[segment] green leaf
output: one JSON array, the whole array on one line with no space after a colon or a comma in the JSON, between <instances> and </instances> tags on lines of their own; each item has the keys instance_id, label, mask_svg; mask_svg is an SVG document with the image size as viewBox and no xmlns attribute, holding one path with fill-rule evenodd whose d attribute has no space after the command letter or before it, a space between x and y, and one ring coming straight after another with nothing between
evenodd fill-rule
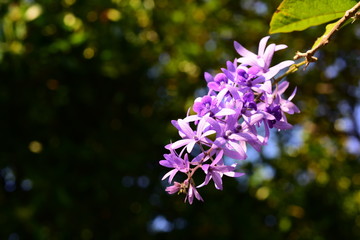
<instances>
[{"instance_id":1,"label":"green leaf","mask_svg":"<svg viewBox=\"0 0 360 240\"><path fill-rule=\"evenodd\" d=\"M343 16L345 12L354 6L358 2L355 0L283 0L272 17L270 24L269 34L284 32L301 31L309 27L319 25L339 18Z\"/></svg>"}]
</instances>

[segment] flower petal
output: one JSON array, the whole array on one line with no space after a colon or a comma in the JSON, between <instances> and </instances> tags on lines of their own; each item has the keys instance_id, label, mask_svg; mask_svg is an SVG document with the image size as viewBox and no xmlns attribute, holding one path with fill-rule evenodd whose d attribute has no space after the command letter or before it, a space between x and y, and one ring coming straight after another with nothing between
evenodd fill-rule
<instances>
[{"instance_id":1,"label":"flower petal","mask_svg":"<svg viewBox=\"0 0 360 240\"><path fill-rule=\"evenodd\" d=\"M238 158L236 159L242 160L246 159L247 156L244 150L241 145L236 143L232 141L228 141L228 144L231 145L231 146L236 152L240 158Z\"/></svg>"},{"instance_id":2,"label":"flower petal","mask_svg":"<svg viewBox=\"0 0 360 240\"><path fill-rule=\"evenodd\" d=\"M171 183L174 177L178 171L177 169L174 169L170 171L163 176L162 180L167 179L165 178L169 177L168 182Z\"/></svg>"},{"instance_id":3,"label":"flower petal","mask_svg":"<svg viewBox=\"0 0 360 240\"><path fill-rule=\"evenodd\" d=\"M218 117L225 116L236 114L236 111L232 109L228 108L224 108L222 109L214 115Z\"/></svg>"},{"instance_id":4,"label":"flower petal","mask_svg":"<svg viewBox=\"0 0 360 240\"><path fill-rule=\"evenodd\" d=\"M276 51L283 50L281 49L286 49L287 47L287 45L283 44L278 44L280 45L276 45L275 50Z\"/></svg>"},{"instance_id":5,"label":"flower petal","mask_svg":"<svg viewBox=\"0 0 360 240\"><path fill-rule=\"evenodd\" d=\"M277 89L276 93L280 95L283 94L288 87L289 86L289 82L288 81L284 81L279 84L278 85L276 89Z\"/></svg>"},{"instance_id":6,"label":"flower petal","mask_svg":"<svg viewBox=\"0 0 360 240\"><path fill-rule=\"evenodd\" d=\"M179 140L171 144L171 149L177 149L188 144L193 141L195 140L191 139L182 139L180 140Z\"/></svg>"},{"instance_id":7,"label":"flower petal","mask_svg":"<svg viewBox=\"0 0 360 240\"><path fill-rule=\"evenodd\" d=\"M239 43L235 41L234 40L234 45L235 49L239 54L240 55L244 57L249 57L256 58L256 55L245 48Z\"/></svg>"},{"instance_id":8,"label":"flower petal","mask_svg":"<svg viewBox=\"0 0 360 240\"><path fill-rule=\"evenodd\" d=\"M194 140L192 142L188 143L187 148L187 152L190 153L191 153L191 152L194 147L196 143Z\"/></svg>"},{"instance_id":9,"label":"flower petal","mask_svg":"<svg viewBox=\"0 0 360 240\"><path fill-rule=\"evenodd\" d=\"M211 174L207 174L205 177L205 178L204 182L197 186L197 188L200 188L208 184L212 177L211 178Z\"/></svg>"},{"instance_id":10,"label":"flower petal","mask_svg":"<svg viewBox=\"0 0 360 240\"><path fill-rule=\"evenodd\" d=\"M224 172L224 175L231 177L239 177L245 175L245 173L236 172L230 171L232 172Z\"/></svg>"},{"instance_id":11,"label":"flower petal","mask_svg":"<svg viewBox=\"0 0 360 240\"><path fill-rule=\"evenodd\" d=\"M294 90L288 99L290 102L292 100L296 93L297 89L297 88L296 86Z\"/></svg>"},{"instance_id":12,"label":"flower petal","mask_svg":"<svg viewBox=\"0 0 360 240\"><path fill-rule=\"evenodd\" d=\"M267 42L270 37L271 36L267 36L265 37L264 37L260 40L259 45L258 52L258 56L263 56L264 54Z\"/></svg>"},{"instance_id":13,"label":"flower petal","mask_svg":"<svg viewBox=\"0 0 360 240\"><path fill-rule=\"evenodd\" d=\"M284 130L291 129L292 127L292 125L286 122L278 121L272 126L275 128L276 128L280 130Z\"/></svg>"},{"instance_id":14,"label":"flower petal","mask_svg":"<svg viewBox=\"0 0 360 240\"><path fill-rule=\"evenodd\" d=\"M264 75L262 75L266 78L264 79L270 79L276 75L279 71L285 68L290 66L290 65L294 64L294 61L290 60L286 60L288 61L284 61L270 68L268 72L264 73Z\"/></svg>"},{"instance_id":15,"label":"flower petal","mask_svg":"<svg viewBox=\"0 0 360 240\"><path fill-rule=\"evenodd\" d=\"M211 82L215 80L214 79L212 75L210 73L206 72L204 73L204 77L207 82Z\"/></svg>"},{"instance_id":16,"label":"flower petal","mask_svg":"<svg viewBox=\"0 0 360 240\"><path fill-rule=\"evenodd\" d=\"M216 189L222 190L223 188L222 184L222 180L221 176L218 172L214 171L211 172L211 173L215 186Z\"/></svg>"},{"instance_id":17,"label":"flower petal","mask_svg":"<svg viewBox=\"0 0 360 240\"><path fill-rule=\"evenodd\" d=\"M277 45L273 44L270 44L266 49L264 55L261 57L263 58L265 63L264 68L265 71L268 71L272 59L275 51L275 46Z\"/></svg>"},{"instance_id":18,"label":"flower petal","mask_svg":"<svg viewBox=\"0 0 360 240\"><path fill-rule=\"evenodd\" d=\"M190 127L188 123L189 122L184 121L183 119L179 119L177 122L180 128L179 130L185 134L188 138L193 138L194 134L195 135L193 130Z\"/></svg>"},{"instance_id":19,"label":"flower petal","mask_svg":"<svg viewBox=\"0 0 360 240\"><path fill-rule=\"evenodd\" d=\"M235 70L236 70L234 65L233 62L229 61L226 62L227 68L230 72L235 72Z\"/></svg>"}]
</instances>

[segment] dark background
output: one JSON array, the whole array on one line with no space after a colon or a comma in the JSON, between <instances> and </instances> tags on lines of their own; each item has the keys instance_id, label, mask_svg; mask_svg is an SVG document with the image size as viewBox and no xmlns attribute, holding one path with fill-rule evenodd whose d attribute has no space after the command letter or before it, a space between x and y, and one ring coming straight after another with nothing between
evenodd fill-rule
<instances>
[{"instance_id":1,"label":"dark background","mask_svg":"<svg viewBox=\"0 0 360 240\"><path fill-rule=\"evenodd\" d=\"M302 112L288 118L295 125L294 130L274 134L271 142L259 155L250 150L248 160L244 160L240 170L248 174L238 179L224 179L224 191L216 191L212 183L199 190L205 201L189 205L183 203L184 197L165 193L166 182L160 181L167 169L158 164L166 150L162 147L179 136L170 123L172 119L183 118L195 97L206 85L202 75L204 71L217 72L229 60L239 57L233 47L234 39L253 51L257 51L258 40L267 35L271 16L281 1L181 0L111 0L14 1L2 0L0 4L0 185L0 239L190 239L306 239L319 240L360 238L360 107L359 103L360 25L355 23L344 28L317 55L320 61L288 77L291 85L288 94L298 85L298 93L294 100ZM297 50L306 51L323 32L324 25L304 31L271 36L270 42L287 44L290 48L277 53L273 63L292 58Z\"/></svg>"}]
</instances>

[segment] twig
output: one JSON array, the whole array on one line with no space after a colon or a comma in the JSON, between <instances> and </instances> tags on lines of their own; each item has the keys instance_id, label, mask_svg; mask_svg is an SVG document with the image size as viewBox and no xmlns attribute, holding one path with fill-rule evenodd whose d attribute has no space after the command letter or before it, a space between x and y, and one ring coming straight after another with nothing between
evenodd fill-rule
<instances>
[{"instance_id":1,"label":"twig","mask_svg":"<svg viewBox=\"0 0 360 240\"><path fill-rule=\"evenodd\" d=\"M326 45L329 41L333 34L340 29L340 28L348 19L353 18L355 19L353 20L359 19L360 15L358 12L360 8L360 2L358 2L355 6L345 12L344 16L339 20L337 21L335 25L328 34L323 35L320 43L313 48L304 53L302 53L298 51L294 57L295 60L304 57L306 62L305 67L309 65L310 62L314 62L318 59L317 58L313 56L317 50Z\"/></svg>"},{"instance_id":2,"label":"twig","mask_svg":"<svg viewBox=\"0 0 360 240\"><path fill-rule=\"evenodd\" d=\"M300 62L296 64L291 65L287 71L285 73L274 80L273 84L277 84L279 82L288 75L295 72L299 69L299 67L307 63L306 61L301 61L303 62Z\"/></svg>"}]
</instances>

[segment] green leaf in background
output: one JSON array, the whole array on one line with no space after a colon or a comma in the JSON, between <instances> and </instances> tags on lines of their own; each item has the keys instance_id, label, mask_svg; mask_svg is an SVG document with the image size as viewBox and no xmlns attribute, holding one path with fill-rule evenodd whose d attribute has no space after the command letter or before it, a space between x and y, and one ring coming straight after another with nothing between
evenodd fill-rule
<instances>
[{"instance_id":1,"label":"green leaf in background","mask_svg":"<svg viewBox=\"0 0 360 240\"><path fill-rule=\"evenodd\" d=\"M354 6L358 2L354 0L288 0L284 0L279 6L276 11L273 15L270 23L270 27L269 34L284 32L301 31L309 27L319 25L339 18L343 16L346 11Z\"/></svg>"}]
</instances>

